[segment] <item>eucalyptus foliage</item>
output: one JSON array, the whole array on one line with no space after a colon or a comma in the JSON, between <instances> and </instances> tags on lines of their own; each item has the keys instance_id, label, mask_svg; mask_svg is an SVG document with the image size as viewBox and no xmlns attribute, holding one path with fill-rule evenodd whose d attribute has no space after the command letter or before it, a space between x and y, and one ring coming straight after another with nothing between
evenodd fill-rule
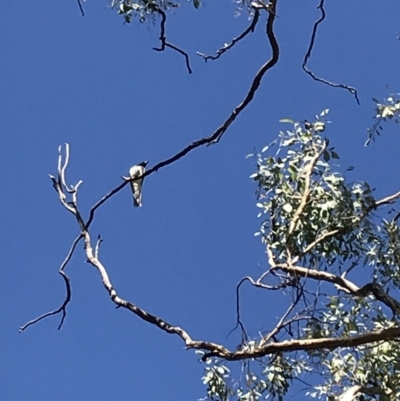
<instances>
[{"instance_id":1,"label":"eucalyptus foliage","mask_svg":"<svg viewBox=\"0 0 400 401\"><path fill-rule=\"evenodd\" d=\"M325 120L328 110L324 110L313 122L281 121L291 128L280 132L278 138L256 155L257 170L250 177L257 184L260 227L256 234L261 240L269 259L274 265L265 267L266 274L260 282L280 291L283 304L289 299L293 306L284 318L285 324L268 339L269 343L298 339L312 339L347 337L395 326L399 318L371 295L355 296L323 279L318 279L318 272L328 272L343 278L357 271L364 281L356 284L379 283L387 294L399 289L400 235L396 213L379 208L372 187L366 182L352 182L348 180L349 171L340 167L338 163L339 155L326 136L328 125ZM400 400L400 343L392 340L347 348L319 349L280 353L256 359L228 363L217 358L208 358L203 381L207 388L207 399L224 401L228 400L253 401L265 399L282 400L292 389L295 394L302 389L309 397L330 401L341 398L345 392L355 386L363 387L364 391L353 400ZM255 338L245 337L240 346L242 350L262 346L266 332ZM296 276L289 268L295 265L307 269L309 276Z\"/></svg>"},{"instance_id":2,"label":"eucalyptus foliage","mask_svg":"<svg viewBox=\"0 0 400 401\"><path fill-rule=\"evenodd\" d=\"M165 0L112 0L111 4L111 8L117 9L118 13L124 17L125 22L130 23L134 17L138 18L140 22L144 22L149 18L153 18L157 15L160 10L165 11L171 10L179 7L180 3L175 1ZM199 8L201 5L201 0L190 0L195 8Z\"/></svg>"},{"instance_id":3,"label":"eucalyptus foliage","mask_svg":"<svg viewBox=\"0 0 400 401\"><path fill-rule=\"evenodd\" d=\"M400 93L395 93L388 97L382 102L374 98L372 99L375 104L375 122L373 126L367 130L368 134L368 139L366 145L375 140L377 136L381 135L382 129L382 123L391 120L399 124L400 120Z\"/></svg>"}]
</instances>

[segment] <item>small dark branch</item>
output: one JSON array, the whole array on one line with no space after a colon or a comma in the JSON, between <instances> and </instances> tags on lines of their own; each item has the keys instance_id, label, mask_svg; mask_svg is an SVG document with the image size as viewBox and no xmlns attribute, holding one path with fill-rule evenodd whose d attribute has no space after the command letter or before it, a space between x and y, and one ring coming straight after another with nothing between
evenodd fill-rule
<instances>
[{"instance_id":1,"label":"small dark branch","mask_svg":"<svg viewBox=\"0 0 400 401\"><path fill-rule=\"evenodd\" d=\"M243 101L233 110L231 114L220 127L215 130L210 136L202 138L190 144L173 156L165 160L160 162L153 167L147 170L143 176L144 178L156 172L160 169L169 165L177 161L199 147L219 142L222 136L245 108L251 103L265 73L273 67L279 61L279 47L273 31L273 25L275 17L275 14L271 12L268 19L267 26L267 34L272 50L272 58L262 66L255 76L248 92ZM125 181L102 198L94 205L90 211L86 225L88 229L93 221L96 210L111 197L125 187L129 181L125 180ZM274 11L277 1L277 0L273 0L272 5Z\"/></svg>"},{"instance_id":2,"label":"small dark branch","mask_svg":"<svg viewBox=\"0 0 400 401\"><path fill-rule=\"evenodd\" d=\"M228 334L229 335L239 327L241 328L242 338L242 343L243 343L248 340L248 336L240 317L240 288L243 283L247 280L247 277L245 277L237 284L236 289L236 324L234 327Z\"/></svg>"},{"instance_id":3,"label":"small dark branch","mask_svg":"<svg viewBox=\"0 0 400 401\"><path fill-rule=\"evenodd\" d=\"M267 34L272 51L271 59L264 64L256 74L248 92L243 101L233 110L231 114L219 128L210 135L194 142L170 158L159 163L144 174L144 177L153 173L161 168L173 163L186 155L191 151L201 146L216 143L220 140L223 135L240 114L249 104L253 100L254 96L260 85L262 79L266 72L272 68L278 61L279 57L279 47L273 31L273 25L275 18L274 14L270 12L267 24ZM277 0L273 2L274 11Z\"/></svg>"},{"instance_id":4,"label":"small dark branch","mask_svg":"<svg viewBox=\"0 0 400 401\"><path fill-rule=\"evenodd\" d=\"M62 304L59 308L53 311L48 312L30 321L21 327L20 326L19 332L21 333L30 326L37 323L43 319L57 314L62 313L62 317L59 325L57 330L60 330L64 322L67 313L66 310L67 306L71 299L71 290L70 279L66 274L64 270L71 258L74 252L77 245L82 238L82 235L79 235L74 241L65 259L62 263L59 270L59 274L63 277L66 288L66 295L65 299Z\"/></svg>"},{"instance_id":5,"label":"small dark branch","mask_svg":"<svg viewBox=\"0 0 400 401\"><path fill-rule=\"evenodd\" d=\"M263 346L268 343L271 339L272 338L278 334L280 330L284 327L285 323L285 320L293 310L300 300L301 298L302 292L297 294L297 298L296 299L289 307L279 321L273 330L265 336L263 338L260 342L259 346Z\"/></svg>"},{"instance_id":6,"label":"small dark branch","mask_svg":"<svg viewBox=\"0 0 400 401\"><path fill-rule=\"evenodd\" d=\"M295 298L275 327L271 332L264 336L258 345L261 347L265 345L273 338L284 328L289 325L294 321L299 319L298 315L294 317L287 321L285 321L289 316L298 304L304 295L306 279L302 285L300 281L296 276L295 279L296 283L291 284L297 289Z\"/></svg>"},{"instance_id":7,"label":"small dark branch","mask_svg":"<svg viewBox=\"0 0 400 401\"><path fill-rule=\"evenodd\" d=\"M357 91L355 88L348 85L334 83L324 79L317 77L313 72L309 70L307 64L312 52L315 42L317 32L319 24L325 19L326 15L324 8L324 4L325 0L321 0L318 7L321 11L321 17L316 21L314 25L309 47L304 58L302 66L303 70L316 81L320 82L332 87L345 89L351 93L355 98L358 104L360 104Z\"/></svg>"},{"instance_id":8,"label":"small dark branch","mask_svg":"<svg viewBox=\"0 0 400 401\"><path fill-rule=\"evenodd\" d=\"M81 0L77 0L81 14L84 18L85 14L81 3Z\"/></svg>"},{"instance_id":9,"label":"small dark branch","mask_svg":"<svg viewBox=\"0 0 400 401\"><path fill-rule=\"evenodd\" d=\"M225 52L229 50L237 43L244 38L250 33L253 33L257 24L259 19L260 13L259 9L255 9L253 18L248 28L237 37L233 39L230 43L226 43L223 47L216 51L216 55L207 55L198 51L196 54L203 58L206 62L209 60L215 60L222 56Z\"/></svg>"},{"instance_id":10,"label":"small dark branch","mask_svg":"<svg viewBox=\"0 0 400 401\"><path fill-rule=\"evenodd\" d=\"M183 55L185 57L186 65L186 66L190 75L193 72L190 65L190 60L188 54L184 51L176 46L171 44L167 42L165 42L165 46L168 47L169 47Z\"/></svg>"},{"instance_id":11,"label":"small dark branch","mask_svg":"<svg viewBox=\"0 0 400 401\"><path fill-rule=\"evenodd\" d=\"M105 195L92 207L90 211L88 220L86 224L87 229L88 229L93 221L96 210L103 204L111 197L115 194L117 193L125 187L129 182L130 181L126 180L125 181Z\"/></svg>"},{"instance_id":12,"label":"small dark branch","mask_svg":"<svg viewBox=\"0 0 400 401\"><path fill-rule=\"evenodd\" d=\"M377 300L385 304L392 311L393 315L400 315L400 303L395 299L387 294L384 290L382 286L376 283L368 283L361 288L355 295L360 296L367 297L371 292Z\"/></svg>"},{"instance_id":13,"label":"small dark branch","mask_svg":"<svg viewBox=\"0 0 400 401\"><path fill-rule=\"evenodd\" d=\"M58 331L60 329L64 321L66 314L66 307L70 300L71 296L70 282L69 279L65 273L66 272L60 271L60 273L62 276L66 285L66 291L67 289L66 298L61 306L57 309L53 311L48 312L30 321L21 327L20 326L19 332L21 333L27 328L32 325L37 323L43 319L53 315L55 315L62 312L62 316L61 321L58 327Z\"/></svg>"},{"instance_id":14,"label":"small dark branch","mask_svg":"<svg viewBox=\"0 0 400 401\"><path fill-rule=\"evenodd\" d=\"M190 64L190 60L188 54L184 51L176 46L168 42L166 38L165 30L166 18L166 14L164 11L157 7L155 11L161 16L160 29L160 34L159 39L162 45L158 48L154 47L153 50L158 51L164 51L166 46L178 52L184 56L186 61L186 66L188 70L189 74L192 74L192 70Z\"/></svg>"}]
</instances>

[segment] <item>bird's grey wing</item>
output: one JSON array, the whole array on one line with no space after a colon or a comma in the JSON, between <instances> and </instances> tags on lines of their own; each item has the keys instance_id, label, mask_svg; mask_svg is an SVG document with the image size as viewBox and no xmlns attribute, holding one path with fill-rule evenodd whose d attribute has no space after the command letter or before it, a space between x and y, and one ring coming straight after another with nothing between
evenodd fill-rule
<instances>
[{"instance_id":1,"label":"bird's grey wing","mask_svg":"<svg viewBox=\"0 0 400 401\"><path fill-rule=\"evenodd\" d=\"M144 173L145 169L141 166L134 165L136 166L131 167L129 171L129 174L131 179L136 178L136 180L130 183L133 195L134 208L135 207L140 207L142 204L141 198L142 198L141 194L141 190L143 179L137 179Z\"/></svg>"},{"instance_id":2,"label":"bird's grey wing","mask_svg":"<svg viewBox=\"0 0 400 401\"><path fill-rule=\"evenodd\" d=\"M134 207L141 207L142 205L142 194L141 190L142 184L142 180L136 180L138 181L131 182L131 187L133 195L133 201Z\"/></svg>"}]
</instances>

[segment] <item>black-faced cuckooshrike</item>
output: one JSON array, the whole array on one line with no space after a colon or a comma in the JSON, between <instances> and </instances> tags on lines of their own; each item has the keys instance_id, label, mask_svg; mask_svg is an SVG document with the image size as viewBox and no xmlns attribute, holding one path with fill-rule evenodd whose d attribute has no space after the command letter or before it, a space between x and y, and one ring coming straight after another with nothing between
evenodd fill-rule
<instances>
[{"instance_id":1,"label":"black-faced cuckooshrike","mask_svg":"<svg viewBox=\"0 0 400 401\"><path fill-rule=\"evenodd\" d=\"M145 161L133 166L129 169L129 175L131 179L137 178L135 180L130 182L131 187L133 195L133 201L134 207L141 207L142 205L142 193L141 189L142 187L143 179L140 178L145 172L146 165L148 164L148 161Z\"/></svg>"}]
</instances>

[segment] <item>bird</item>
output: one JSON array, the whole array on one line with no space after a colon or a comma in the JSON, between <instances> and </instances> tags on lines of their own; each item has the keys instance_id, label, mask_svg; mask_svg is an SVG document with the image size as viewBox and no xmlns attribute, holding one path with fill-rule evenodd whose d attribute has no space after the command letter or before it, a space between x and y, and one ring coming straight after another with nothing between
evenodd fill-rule
<instances>
[{"instance_id":1,"label":"bird","mask_svg":"<svg viewBox=\"0 0 400 401\"><path fill-rule=\"evenodd\" d=\"M129 170L129 175L130 179L136 179L130 182L131 187L133 196L133 203L134 207L142 207L142 194L141 187L142 189L143 178L140 178L145 172L146 165L148 164L148 161L144 161L133 166Z\"/></svg>"}]
</instances>

